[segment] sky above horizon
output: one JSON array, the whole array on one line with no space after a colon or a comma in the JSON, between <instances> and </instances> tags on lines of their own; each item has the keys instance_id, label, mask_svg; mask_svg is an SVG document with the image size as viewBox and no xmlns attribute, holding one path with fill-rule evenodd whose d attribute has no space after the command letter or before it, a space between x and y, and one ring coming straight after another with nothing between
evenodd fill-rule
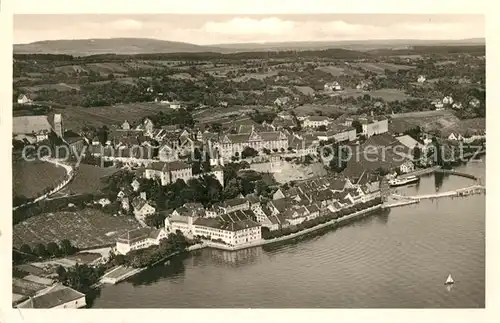
<instances>
[{"instance_id":1,"label":"sky above horizon","mask_svg":"<svg viewBox=\"0 0 500 323\"><path fill-rule=\"evenodd\" d=\"M39 15L14 15L14 29L13 40L15 44L19 44L45 40L104 38L152 38L164 40L185 42L200 45L253 42L331 41L385 39L406 39L447 40L485 37L485 19L483 15L447 14L319 14L287 15L245 15L241 14L227 15L157 14L139 15L77 14Z\"/></svg>"}]
</instances>

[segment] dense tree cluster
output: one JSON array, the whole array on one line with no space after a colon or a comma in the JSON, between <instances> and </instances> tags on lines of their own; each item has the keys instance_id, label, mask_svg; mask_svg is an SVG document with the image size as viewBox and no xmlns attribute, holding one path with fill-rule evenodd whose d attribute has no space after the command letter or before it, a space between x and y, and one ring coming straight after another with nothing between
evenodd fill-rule
<instances>
[{"instance_id":1,"label":"dense tree cluster","mask_svg":"<svg viewBox=\"0 0 500 323\"><path fill-rule=\"evenodd\" d=\"M178 230L176 233L169 233L167 238L161 240L159 246L152 246L148 248L130 251L127 255L118 257L117 263L135 268L140 268L150 266L171 256L185 251L192 243L186 239L182 233Z\"/></svg>"},{"instance_id":2,"label":"dense tree cluster","mask_svg":"<svg viewBox=\"0 0 500 323\"><path fill-rule=\"evenodd\" d=\"M79 250L72 245L70 241L66 239L62 239L59 244L55 242L50 242L46 244L38 243L32 247L28 244L24 244L18 249L19 253L19 257L15 258L20 262L25 260L42 259L65 256L74 254Z\"/></svg>"},{"instance_id":3,"label":"dense tree cluster","mask_svg":"<svg viewBox=\"0 0 500 323\"><path fill-rule=\"evenodd\" d=\"M68 269L66 269L62 266L59 266L56 271L58 275L58 280L65 285L70 287L83 293L88 293L96 283L98 283L105 271L105 266L91 266L84 264L78 264L78 262L75 266Z\"/></svg>"}]
</instances>

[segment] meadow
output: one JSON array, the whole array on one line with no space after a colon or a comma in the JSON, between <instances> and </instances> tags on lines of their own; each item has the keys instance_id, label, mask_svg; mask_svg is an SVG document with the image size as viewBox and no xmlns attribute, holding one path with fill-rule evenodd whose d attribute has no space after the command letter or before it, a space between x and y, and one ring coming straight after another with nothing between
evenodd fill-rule
<instances>
[{"instance_id":1,"label":"meadow","mask_svg":"<svg viewBox=\"0 0 500 323\"><path fill-rule=\"evenodd\" d=\"M386 68L387 69L394 72L395 72L399 70L407 70L416 68L414 66L400 65L389 63L373 63L361 62L359 63L354 63L351 65L358 67L359 67L367 71L370 71L379 74L384 74Z\"/></svg>"},{"instance_id":2,"label":"meadow","mask_svg":"<svg viewBox=\"0 0 500 323\"><path fill-rule=\"evenodd\" d=\"M64 179L66 173L63 167L58 167L51 163L45 162L38 160L34 161L16 160L12 162L13 196L24 196L28 198L36 197L42 195L44 190L49 187L54 187Z\"/></svg>"},{"instance_id":3,"label":"meadow","mask_svg":"<svg viewBox=\"0 0 500 323\"><path fill-rule=\"evenodd\" d=\"M105 179L109 176L119 170L114 167L103 168L96 166L85 164L80 164L73 180L64 188L59 192L59 195L72 195L85 194L89 193L92 194L102 192L100 191L106 187Z\"/></svg>"},{"instance_id":4,"label":"meadow","mask_svg":"<svg viewBox=\"0 0 500 323\"><path fill-rule=\"evenodd\" d=\"M403 101L410 98L407 94L400 90L387 88L388 89L381 89L369 91L364 91L356 89L346 89L338 93L343 97L356 97L363 96L367 94L374 98L380 98L388 102L393 101Z\"/></svg>"}]
</instances>

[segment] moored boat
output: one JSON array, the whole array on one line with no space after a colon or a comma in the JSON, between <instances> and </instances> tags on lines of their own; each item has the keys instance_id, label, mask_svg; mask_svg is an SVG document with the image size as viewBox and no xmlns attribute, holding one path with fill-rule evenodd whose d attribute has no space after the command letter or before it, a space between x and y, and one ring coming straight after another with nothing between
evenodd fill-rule
<instances>
[{"instance_id":1,"label":"moored boat","mask_svg":"<svg viewBox=\"0 0 500 323\"><path fill-rule=\"evenodd\" d=\"M409 177L401 178L396 178L389 181L389 184L391 187L400 186L406 185L418 182L420 180L419 177L415 176L407 176Z\"/></svg>"}]
</instances>

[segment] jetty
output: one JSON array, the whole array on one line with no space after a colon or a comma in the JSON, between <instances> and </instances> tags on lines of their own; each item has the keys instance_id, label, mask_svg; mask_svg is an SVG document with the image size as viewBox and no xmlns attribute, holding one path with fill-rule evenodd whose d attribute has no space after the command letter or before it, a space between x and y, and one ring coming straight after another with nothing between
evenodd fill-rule
<instances>
[{"instance_id":1,"label":"jetty","mask_svg":"<svg viewBox=\"0 0 500 323\"><path fill-rule=\"evenodd\" d=\"M146 269L148 267L140 268L136 268L126 267L121 265L116 267L104 275L101 279L101 283L106 284L115 284L128 278L139 273L140 272Z\"/></svg>"},{"instance_id":2,"label":"jetty","mask_svg":"<svg viewBox=\"0 0 500 323\"><path fill-rule=\"evenodd\" d=\"M392 208L410 205L412 204L416 204L420 202L420 200L413 199L410 199L406 200L397 200L384 203L382 207L385 208Z\"/></svg>"},{"instance_id":3,"label":"jetty","mask_svg":"<svg viewBox=\"0 0 500 323\"><path fill-rule=\"evenodd\" d=\"M462 197L471 195L476 194L481 194L486 192L486 186L476 184L471 186L450 191L434 193L432 194L419 195L413 196L407 196L396 194L392 194L391 197L397 200L416 200L418 201L426 199L434 199L446 197Z\"/></svg>"},{"instance_id":4,"label":"jetty","mask_svg":"<svg viewBox=\"0 0 500 323\"><path fill-rule=\"evenodd\" d=\"M136 268L128 267L121 265L114 268L110 271L106 273L101 277L100 284L116 284L129 278L145 270L149 267L153 266L161 262L165 262L168 259L180 253L179 252L175 252L163 258L152 264L147 267ZM187 252L207 247L207 245L202 243L203 244L198 244L190 246L186 250Z\"/></svg>"},{"instance_id":5,"label":"jetty","mask_svg":"<svg viewBox=\"0 0 500 323\"><path fill-rule=\"evenodd\" d=\"M422 169L419 169L409 173L403 174L400 175L399 178L405 178L411 176L415 176L419 177L424 175L433 173L441 169L441 166L435 166L426 168Z\"/></svg>"},{"instance_id":6,"label":"jetty","mask_svg":"<svg viewBox=\"0 0 500 323\"><path fill-rule=\"evenodd\" d=\"M450 170L440 168L435 170L433 170L437 173L439 173L450 174L467 178L472 179L476 181L478 181L478 178L475 176L467 173Z\"/></svg>"}]
</instances>

